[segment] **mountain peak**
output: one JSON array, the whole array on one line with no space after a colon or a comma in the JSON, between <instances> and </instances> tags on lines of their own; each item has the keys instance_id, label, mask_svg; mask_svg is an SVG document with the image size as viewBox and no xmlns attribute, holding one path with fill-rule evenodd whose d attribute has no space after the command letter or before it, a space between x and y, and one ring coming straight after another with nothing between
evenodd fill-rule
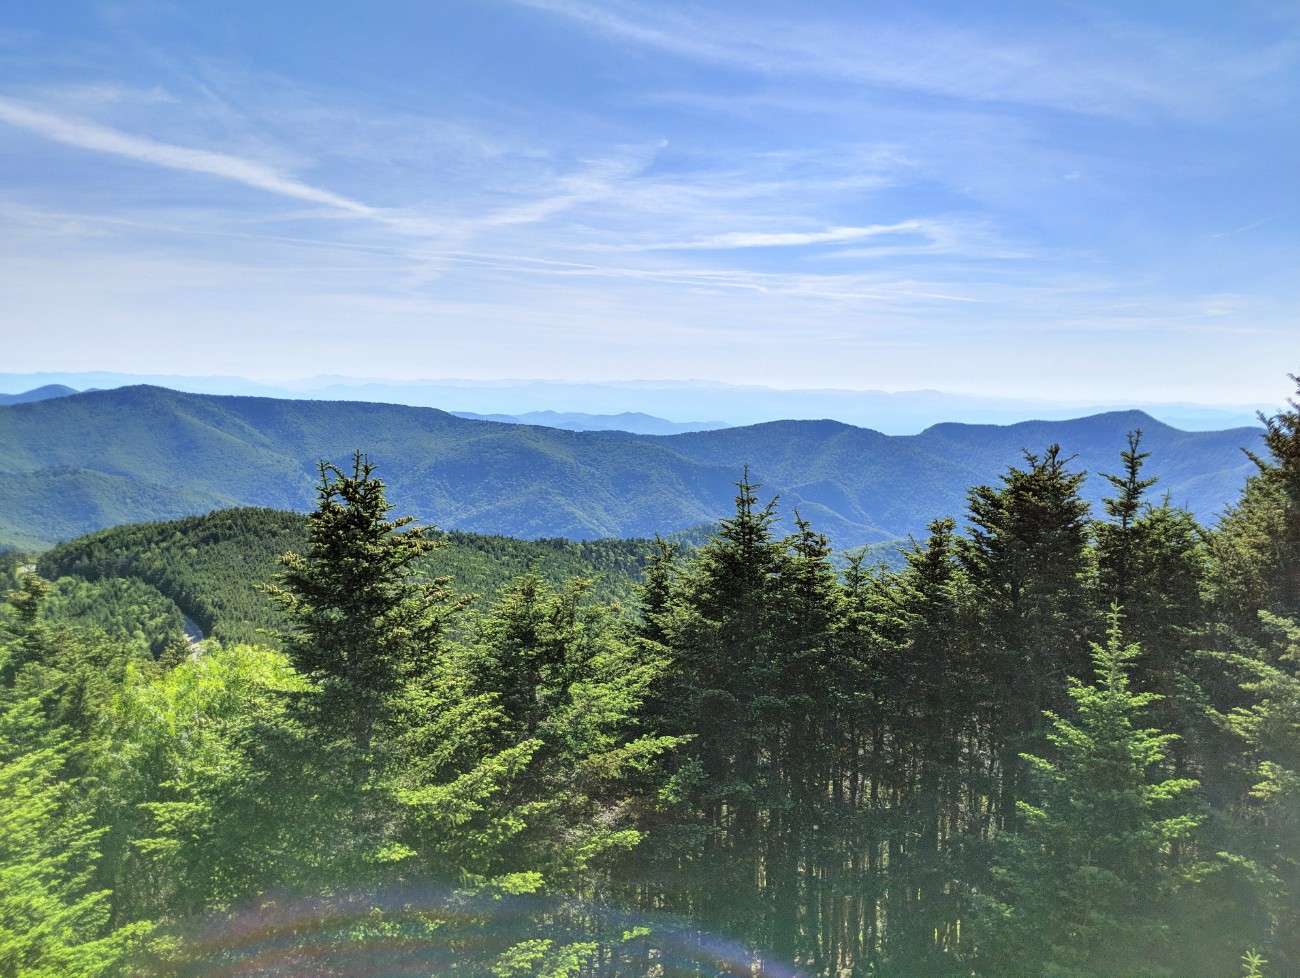
<instances>
[{"instance_id":1,"label":"mountain peak","mask_svg":"<svg viewBox=\"0 0 1300 978\"><path fill-rule=\"evenodd\" d=\"M30 403L63 397L79 393L76 389L60 384L48 384L22 393L14 394L0 394L0 405Z\"/></svg>"}]
</instances>

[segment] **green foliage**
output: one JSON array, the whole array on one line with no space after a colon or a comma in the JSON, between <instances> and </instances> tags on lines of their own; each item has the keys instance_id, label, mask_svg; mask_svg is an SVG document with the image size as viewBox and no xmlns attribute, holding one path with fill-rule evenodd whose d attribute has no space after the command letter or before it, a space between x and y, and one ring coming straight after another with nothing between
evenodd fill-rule
<instances>
[{"instance_id":1,"label":"green foliage","mask_svg":"<svg viewBox=\"0 0 1300 978\"><path fill-rule=\"evenodd\" d=\"M613 862L638 841L634 787L652 786L660 756L677 742L640 731L636 714L660 663L636 655L608 609L584 603L580 583L555 593L535 578L524 578L478 621L476 638L467 648L446 648L442 657L431 660L407 689L394 730L396 762L388 778L406 825L402 838L406 867L483 892L505 894L577 893L608 880ZM567 918L577 934L588 926L586 920ZM559 953L572 942L559 941L548 953Z\"/></svg>"},{"instance_id":2,"label":"green foliage","mask_svg":"<svg viewBox=\"0 0 1300 978\"><path fill-rule=\"evenodd\" d=\"M1243 743L1242 764L1249 788L1247 797L1235 813L1241 820L1234 848L1247 862L1257 883L1251 896L1261 902L1266 922L1258 937L1267 943L1275 960L1285 967L1300 959L1300 851L1295 844L1300 835L1300 623L1261 611L1261 626L1272 639L1263 657L1236 655L1230 660L1242 674L1241 689L1250 694L1249 703L1233 708L1225 721Z\"/></svg>"},{"instance_id":3,"label":"green foliage","mask_svg":"<svg viewBox=\"0 0 1300 978\"><path fill-rule=\"evenodd\" d=\"M748 460L755 475L845 549L920 534L932 517L958 512L968 484L992 481L1026 444L1068 443L1089 467L1110 457L1122 432L1144 427L1164 482L1178 501L1207 521L1215 517L1250 468L1238 451L1253 431L1181 433L1135 411L1062 422L1034 422L1006 427L940 425L914 436L896 437L826 421L778 422L735 429L656 437L613 432L576 432L460 419L433 409L389 405L182 394L150 386L91 392L29 404L0 406L0 541L35 549L116 523L169 518L239 505L310 511L316 458L343 458L364 444L408 510L422 522L474 532L582 539L671 533L711 522L728 504L734 473Z\"/></svg>"},{"instance_id":4,"label":"green foliage","mask_svg":"<svg viewBox=\"0 0 1300 978\"><path fill-rule=\"evenodd\" d=\"M236 509L161 523L129 525L101 531L56 547L42 555L38 567L45 575L79 577L92 582L120 578L145 582L169 598L207 634L226 642L266 641L263 630L284 627L285 618L257 587L273 579L281 553L302 548L306 541L306 518L295 514L259 509Z\"/></svg>"},{"instance_id":5,"label":"green foliage","mask_svg":"<svg viewBox=\"0 0 1300 978\"><path fill-rule=\"evenodd\" d=\"M1265 972L1264 970L1268 963L1253 947L1242 955L1242 962L1243 978L1264 978Z\"/></svg>"},{"instance_id":6,"label":"green foliage","mask_svg":"<svg viewBox=\"0 0 1300 978\"><path fill-rule=\"evenodd\" d=\"M1133 681L1137 689L1160 695L1153 712L1162 728L1194 738L1204 736L1201 709L1186 700L1197 697L1196 686L1201 667L1195 652L1204 615L1204 590L1207 573L1204 533L1189 512L1171 506L1167 496L1158 507L1145 502L1145 493L1157 480L1140 476L1149 453L1139 451L1141 431L1129 433L1127 450L1122 453L1124 476L1105 475L1117 493L1104 501L1108 519L1094 522L1098 603L1120 608L1126 638L1144 650L1133 668ZM1176 764L1187 764L1192 749L1179 742L1173 746Z\"/></svg>"},{"instance_id":7,"label":"green foliage","mask_svg":"<svg viewBox=\"0 0 1300 978\"><path fill-rule=\"evenodd\" d=\"M1236 612L1239 617L1233 624L1241 633L1251 634L1253 611L1260 608L1288 617L1300 617L1300 403L1289 401L1291 411L1282 411L1271 417L1260 416L1266 427L1264 438L1268 456L1247 452L1257 468L1238 504L1228 512L1216 537L1216 584L1224 612Z\"/></svg>"},{"instance_id":8,"label":"green foliage","mask_svg":"<svg viewBox=\"0 0 1300 978\"><path fill-rule=\"evenodd\" d=\"M1046 710L1063 710L1068 703L1066 678L1086 673L1088 638L1095 632L1093 555L1089 548L1089 505L1078 495L1084 474L1068 472L1058 445L1051 445L1042 457L1025 452L1026 469L1010 467L999 486L977 486L970 491L968 539L959 547L959 558L976 594L979 629L992 696L998 705L993 713L1003 795L997 812L1001 828L1014 829L1023 768L1019 755L1040 748Z\"/></svg>"},{"instance_id":9,"label":"green foliage","mask_svg":"<svg viewBox=\"0 0 1300 978\"><path fill-rule=\"evenodd\" d=\"M442 580L421 581L416 578L415 561L435 546L420 528L403 529L413 518L386 520L390 508L382 482L373 476L374 466L357 452L350 476L331 464L322 462L318 509L309 517L309 543L304 555L288 552L281 559L286 569L277 584L267 586L267 593L284 608L291 625L284 645L297 670L314 683L315 695L309 699L311 722L323 728L346 731L365 744L375 724L385 722L390 699L415 668L418 656L428 653L444 628L448 595Z\"/></svg>"},{"instance_id":10,"label":"green foliage","mask_svg":"<svg viewBox=\"0 0 1300 978\"><path fill-rule=\"evenodd\" d=\"M94 828L77 783L67 780L67 757L76 744L59 730L50 727L38 699L17 697L11 688L0 695L0 973L20 978L87 978L115 973L133 942L149 929L144 923L115 928L110 925L109 894L93 885L102 828Z\"/></svg>"},{"instance_id":11,"label":"green foliage","mask_svg":"<svg viewBox=\"0 0 1300 978\"><path fill-rule=\"evenodd\" d=\"M20 578L26 574L30 568L34 567L35 561L34 557L22 551L14 549L0 549L0 595L5 595L18 587Z\"/></svg>"},{"instance_id":12,"label":"green foliage","mask_svg":"<svg viewBox=\"0 0 1300 978\"><path fill-rule=\"evenodd\" d=\"M0 688L10 688L16 697L33 697L38 699L51 726L66 726L75 737L88 742L97 737L99 719L130 664L149 661L147 651L141 647L111 641L101 634L43 618L43 606L53 590L52 584L31 573L22 576L19 588L9 594L9 615L0 613L0 640L9 644L0 661ZM78 752L78 762L86 762L91 752Z\"/></svg>"},{"instance_id":13,"label":"green foliage","mask_svg":"<svg viewBox=\"0 0 1300 978\"><path fill-rule=\"evenodd\" d=\"M609 873L614 859L638 842L633 785L652 785L658 758L677 741L642 730L637 711L661 664L638 653L612 607L586 604L582 583L554 593L536 577L525 577L477 619L464 646L449 641L446 626L460 604L415 569L431 540L391 519L383 485L358 455L349 473L324 465L318 508L304 555L286 554L283 582L276 592L294 625L285 648L297 675L270 653L214 647L168 671L127 683L116 716L120 821L128 824L136 865L123 855L129 881L159 874L168 884L149 905L132 882L120 888L119 904L154 918L226 907L272 888L319 894L339 912L375 901L353 937L416 936L402 913L385 909L383 893L395 884L431 879L455 888L455 900L529 895L571 897ZM481 936L456 965L471 973L566 973L594 952L594 919L581 904L541 903L531 933L503 941ZM154 971L218 966L223 953L195 957L158 943ZM316 952L285 934L290 954L306 963ZM456 928L475 930L468 903Z\"/></svg>"},{"instance_id":14,"label":"green foliage","mask_svg":"<svg viewBox=\"0 0 1300 978\"><path fill-rule=\"evenodd\" d=\"M43 602L41 612L45 620L63 622L100 631L113 641L127 645L144 655L158 658L170 643L184 635L184 616L173 602L151 585L131 578L111 578L92 581L66 577L55 580L53 591Z\"/></svg>"},{"instance_id":15,"label":"green foliage","mask_svg":"<svg viewBox=\"0 0 1300 978\"><path fill-rule=\"evenodd\" d=\"M636 873L673 880L661 898L674 911L749 941L787 963L811 946L799 918L804 860L816 849L835 842L817 835L818 822L833 823L840 815L824 789L835 777L836 709L855 673L832 671L840 595L826 541L796 516L796 533L784 539L775 536L776 502L761 506L748 477L737 484L734 515L722 522L716 535L685 566L673 566L671 549L662 549L648 578L643 641L666 652L670 662L651 709L651 720L685 742L675 758L675 776L656 816Z\"/></svg>"},{"instance_id":16,"label":"green foliage","mask_svg":"<svg viewBox=\"0 0 1300 978\"><path fill-rule=\"evenodd\" d=\"M289 875L278 868L288 834L280 805L287 799L257 766L251 738L272 745L285 742L284 694L306 689L282 653L250 646L212 645L199 657L188 657L169 670L130 669L105 719L110 745L96 771L104 787L100 802L102 820L110 827L106 840L119 915L170 922L255 896L272 881L282 882Z\"/></svg>"},{"instance_id":17,"label":"green foliage","mask_svg":"<svg viewBox=\"0 0 1300 978\"><path fill-rule=\"evenodd\" d=\"M788 533L746 472L729 516L695 549L663 541L523 542L420 530L391 517L387 490L363 455L347 470L324 465L313 517L246 509L101 532L54 549L40 563L51 585L12 553L0 565L9 595L0 615L0 945L3 974L383 973L610 976L794 969L806 974L1189 976L1293 971L1300 956L1299 630L1291 609L1293 413L1265 427L1269 455L1220 529L1207 535L1184 509L1146 503L1148 443L1131 435L1101 520L1090 520L1084 481L1053 448L970 492L967 535L946 518L889 567L872 567L861 551L838 570L819 524L837 486L801 483ZM244 398L216 405L156 394L155 428L174 423L197 443L223 430L231 452L248 431L290 433L302 420L293 408ZM855 480L871 460L852 428L771 425L783 471L831 459ZM526 511L527 482L506 465L516 447L484 428L478 475ZM535 431L524 440L549 479L571 472L579 446ZM679 453L702 460L744 444L744 432L684 436ZM397 446L407 415L379 405L365 412L385 453ZM222 637L194 651L175 637L177 609ZM352 411L323 408L323 440L349 438ZM284 652L228 640L269 625L284 636ZM288 550L278 607L255 592ZM1117 603L1106 643L1090 644L1106 621L1098 606ZM408 460L399 480L437 474ZM634 460L620 435L609 457ZM128 967L121 955L150 935ZM943 425L929 444L957 437Z\"/></svg>"},{"instance_id":18,"label":"green foliage","mask_svg":"<svg viewBox=\"0 0 1300 978\"><path fill-rule=\"evenodd\" d=\"M145 582L170 599L208 635L226 643L275 643L289 625L282 609L265 596L259 585L273 581L282 568L279 557L287 551L302 552L307 544L308 525L306 516L264 509L233 509L166 522L117 527L60 544L40 556L39 571L50 578L79 577L92 582L118 578ZM460 593L476 593L491 598L519 576L534 572L555 585L578 576L592 581L592 596L604 601L628 600L651 543L637 540L568 541L555 539L526 542L503 537L431 530L425 533L441 545L417 561L419 573L430 578L451 577Z\"/></svg>"},{"instance_id":19,"label":"green foliage","mask_svg":"<svg viewBox=\"0 0 1300 978\"><path fill-rule=\"evenodd\" d=\"M1041 707L1053 704L1052 689L1066 672L1080 672L1077 649L1089 629L1089 594L1088 505L1078 494L1084 475L1067 471L1058 445L1051 445L1042 457L1026 452L1027 469L1009 468L1001 487L977 486L970 491L970 542L961 549L961 559L973 583L987 602L986 626L993 644L1006 649L1016 670L1025 668L1032 677L1032 688ZM1044 659L1048 649L1054 650L1054 659Z\"/></svg>"},{"instance_id":20,"label":"green foliage","mask_svg":"<svg viewBox=\"0 0 1300 978\"><path fill-rule=\"evenodd\" d=\"M1106 645L1093 645L1095 686L1071 680L1070 695L1077 707L1072 719L1048 713L1053 756L1029 756L1037 800L1020 802L1023 820L1019 833L1009 841L997 881L1006 903L987 906L990 922L983 956L989 970L1003 975L1130 976L1168 974L1168 908L1181 879L1170 850L1193 834L1199 822L1185 797L1197 782L1169 776L1164 763L1173 735L1140 726L1142 713L1155 697L1130 690L1128 672L1138 647L1122 645L1114 618Z\"/></svg>"}]
</instances>

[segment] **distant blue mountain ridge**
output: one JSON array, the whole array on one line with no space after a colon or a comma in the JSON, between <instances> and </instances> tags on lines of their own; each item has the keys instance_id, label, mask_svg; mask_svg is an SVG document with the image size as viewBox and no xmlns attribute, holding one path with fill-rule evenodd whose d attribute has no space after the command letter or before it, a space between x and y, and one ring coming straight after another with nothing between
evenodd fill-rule
<instances>
[{"instance_id":1,"label":"distant blue mountain ridge","mask_svg":"<svg viewBox=\"0 0 1300 978\"><path fill-rule=\"evenodd\" d=\"M746 425L785 419L817 420L825 417L890 434L915 434L936 423L1010 424L1029 419L1064 420L1117 410L1139 409L1172 426L1186 430L1218 430L1255 424L1258 410L1272 411L1290 391L1279 374L1278 401L1236 405L1177 403L1104 403L1063 399L1055 401L967 395L928 390L899 391L814 389L782 390L756 385L736 385L696 380L645 380L594 382L523 380L440 380L402 381L323 377L294 381L260 382L237 377L142 375L103 372L0 374L0 391L24 391L36 386L56 384L78 389L104 389L144 384L194 393L226 394L296 399L366 401L431 407L478 416L522 418L529 423L550 423L530 416L542 411L573 418L588 414L599 418L642 413L674 423L706 427ZM672 434L661 429L639 433Z\"/></svg>"},{"instance_id":2,"label":"distant blue mountain ridge","mask_svg":"<svg viewBox=\"0 0 1300 978\"><path fill-rule=\"evenodd\" d=\"M50 384L19 393L13 394L0 393L0 405L8 404L27 403L75 394L79 390L60 384Z\"/></svg>"},{"instance_id":3,"label":"distant blue mountain ridge","mask_svg":"<svg viewBox=\"0 0 1300 978\"><path fill-rule=\"evenodd\" d=\"M527 412L519 415L497 414L478 414L470 412L452 411L457 417L516 424L536 425L575 431L619 431L641 434L672 434L692 431L709 430L728 426L725 422L675 422L638 412L625 412L615 415L598 415L576 412L559 412L547 410ZM0 394L0 405L6 404L27 403L80 393L77 389L59 384L51 384L16 394Z\"/></svg>"},{"instance_id":4,"label":"distant blue mountain ridge","mask_svg":"<svg viewBox=\"0 0 1300 978\"><path fill-rule=\"evenodd\" d=\"M641 434L661 435L718 429L729 426L724 422L673 422L639 412L625 412L615 415L597 415L575 412L548 411L528 412L520 415L484 414L456 411L449 412L459 417L507 423L534 425L574 431L614 431Z\"/></svg>"},{"instance_id":5,"label":"distant blue mountain ridge","mask_svg":"<svg viewBox=\"0 0 1300 978\"><path fill-rule=\"evenodd\" d=\"M588 539L668 534L712 523L732 512L736 484L746 469L764 501L776 495L788 529L795 509L842 549L920 536L935 517L962 516L970 486L996 482L1008 467L1059 442L1073 469L1091 473L1083 494L1096 507L1111 487L1097 472L1119 472L1128 431L1143 430L1142 448L1152 454L1145 473L1159 478L1151 499L1169 498L1209 524L1236 498L1253 465L1241 450L1261 448L1259 426L1207 432L1181 431L1138 411L1112 412L1064 421L1030 421L1006 426L945 423L902 437L831 420L793 420L667 435L612 431L581 431L462 418L441 410L392 404L192 394L151 386L134 386L0 406L0 545L40 548L106 526L252 505L305 512L313 507L320 459L344 463L359 449L377 463L398 511L443 528L520 537Z\"/></svg>"}]
</instances>

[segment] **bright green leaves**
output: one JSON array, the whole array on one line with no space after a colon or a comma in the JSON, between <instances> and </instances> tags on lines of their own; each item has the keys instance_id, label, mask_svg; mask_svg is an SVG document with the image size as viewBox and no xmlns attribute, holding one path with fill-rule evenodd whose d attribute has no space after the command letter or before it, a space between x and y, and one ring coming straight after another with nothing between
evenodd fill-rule
<instances>
[{"instance_id":1,"label":"bright green leaves","mask_svg":"<svg viewBox=\"0 0 1300 978\"><path fill-rule=\"evenodd\" d=\"M305 684L281 653L250 646L223 647L210 642L201 656L184 660L169 670L130 670L109 716L111 747L100 767L106 790L102 802L126 881L140 881L121 888L117 903L135 914L175 919L252 896L253 879L276 868L268 856L275 833L269 826L270 812L258 818L257 809L268 804L266 779L248 753L254 739L274 740L276 728L284 726L284 694L304 690Z\"/></svg>"},{"instance_id":2,"label":"bright green leaves","mask_svg":"<svg viewBox=\"0 0 1300 978\"><path fill-rule=\"evenodd\" d=\"M121 963L130 944L149 928L143 924L113 929L110 925L110 893L95 887L93 881L98 856L97 845L103 830L94 828L75 785L64 779L65 758L72 745L58 734L47 730L36 702L29 700L0 702L0 974L17 978L85 978L109 974Z\"/></svg>"}]
</instances>

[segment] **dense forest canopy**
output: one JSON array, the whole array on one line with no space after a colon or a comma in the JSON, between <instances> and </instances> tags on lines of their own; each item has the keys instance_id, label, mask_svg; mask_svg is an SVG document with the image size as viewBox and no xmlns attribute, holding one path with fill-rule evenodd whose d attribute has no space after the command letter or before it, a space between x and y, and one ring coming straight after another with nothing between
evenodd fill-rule
<instances>
[{"instance_id":1,"label":"dense forest canopy","mask_svg":"<svg viewBox=\"0 0 1300 978\"><path fill-rule=\"evenodd\" d=\"M237 508L169 521L114 527L61 543L39 555L35 569L50 580L66 578L93 582L121 580L156 588L197 624L204 634L226 642L258 642L275 645L287 622L279 608L267 599L259 587L279 573L281 554L306 547L309 521L305 515L268 509ZM604 601L630 602L643 565L654 545L648 540L571 541L560 539L523 541L501 536L431 530L429 534L441 544L419 560L421 574L450 577L460 592L489 598L519 576L531 572L556 585L580 576L591 581L591 596Z\"/></svg>"},{"instance_id":2,"label":"dense forest canopy","mask_svg":"<svg viewBox=\"0 0 1300 978\"><path fill-rule=\"evenodd\" d=\"M1241 497L1212 529L1162 497L1140 432L1117 444L1101 507L1090 506L1068 445L1044 444L968 495L962 521L937 517L894 569L857 555L842 564L818 528L740 473L732 510L697 548L662 540L564 556L641 579L631 600L515 562L472 604L454 579L494 557L461 558L450 582L436 560L462 544L391 514L395 503L367 456L321 466L315 508L306 519L244 509L200 524L217 536L201 557L183 524L110 530L51 552L35 574L21 556L7 556L8 599L0 626L0 973L18 975L712 975L720 973L933 976L1212 976L1300 974L1300 404L1269 417ZM278 610L273 637L237 632L252 575ZM229 629L195 647L175 639L178 607ZM262 552L227 546L242 522L257 527Z\"/></svg>"}]
</instances>

